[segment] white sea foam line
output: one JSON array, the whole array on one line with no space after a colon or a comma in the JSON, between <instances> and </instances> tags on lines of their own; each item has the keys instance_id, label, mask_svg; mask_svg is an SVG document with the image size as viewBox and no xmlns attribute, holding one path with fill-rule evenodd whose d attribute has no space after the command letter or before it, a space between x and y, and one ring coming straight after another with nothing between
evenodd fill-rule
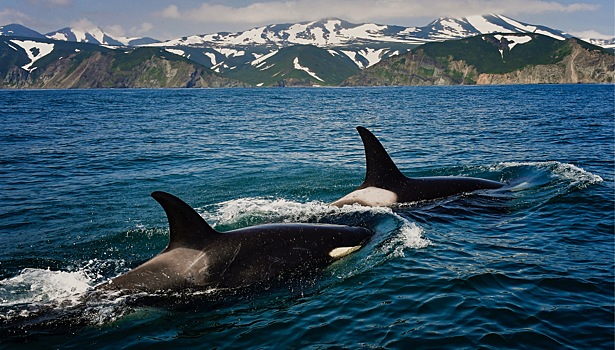
<instances>
[{"instance_id":1,"label":"white sea foam line","mask_svg":"<svg viewBox=\"0 0 615 350\"><path fill-rule=\"evenodd\" d=\"M238 221L244 216L248 215L279 216L286 222L304 222L316 217L327 215L350 213L363 213L384 214L393 216L401 225L390 241L388 249L394 250L394 255L403 257L403 249L408 248L418 249L427 247L431 244L430 240L423 237L423 229L395 213L390 207L368 207L357 204L343 206L342 208L334 207L322 202L317 201L302 203L281 199L249 198L241 198L220 203L214 214L206 214L206 220L211 221L213 228L220 224L232 223Z\"/></svg>"},{"instance_id":2,"label":"white sea foam line","mask_svg":"<svg viewBox=\"0 0 615 350\"><path fill-rule=\"evenodd\" d=\"M581 182L587 182L590 184L603 182L603 179L599 176L585 170L575 165L567 163L563 163L555 161L547 161L543 162L503 162L498 164L491 168L491 170L496 171L511 167L529 166L552 169L553 173L560 178L570 181L574 183Z\"/></svg>"}]
</instances>

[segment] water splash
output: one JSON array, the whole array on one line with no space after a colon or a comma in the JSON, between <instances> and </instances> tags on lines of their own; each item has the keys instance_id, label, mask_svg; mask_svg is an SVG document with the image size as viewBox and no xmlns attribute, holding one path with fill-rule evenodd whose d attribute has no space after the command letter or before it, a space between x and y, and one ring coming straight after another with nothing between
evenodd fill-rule
<instances>
[{"instance_id":1,"label":"water splash","mask_svg":"<svg viewBox=\"0 0 615 350\"><path fill-rule=\"evenodd\" d=\"M260 198L246 197L219 203L212 214L205 214L205 219L213 224L211 226L238 224L249 220L248 224L254 224L259 221L270 222L302 222L313 221L320 217L333 214L335 209L328 206L321 202L300 203L284 199L264 198Z\"/></svg>"},{"instance_id":2,"label":"water splash","mask_svg":"<svg viewBox=\"0 0 615 350\"><path fill-rule=\"evenodd\" d=\"M506 172L522 170L524 168L533 168L543 173L550 175L552 179L568 182L571 187L581 189L591 185L603 182L603 180L600 176L587 171L573 164L563 163L556 161L546 161L544 162L503 162L493 166L489 169L492 171ZM520 181L519 186L524 185L524 183Z\"/></svg>"},{"instance_id":3,"label":"water splash","mask_svg":"<svg viewBox=\"0 0 615 350\"><path fill-rule=\"evenodd\" d=\"M415 223L411 222L394 212L390 207L369 207L356 204L344 206L340 208L331 206L323 202L317 201L302 203L284 199L264 198L241 198L220 203L212 213L202 214L207 221L211 222L213 227L239 227L263 223L282 222L318 222L335 223L342 222L346 224L367 226L382 236L393 242L393 256L403 256L402 249L420 249L428 246L432 243L423 236L423 230ZM389 218L394 223L388 226L381 223L383 218Z\"/></svg>"},{"instance_id":4,"label":"water splash","mask_svg":"<svg viewBox=\"0 0 615 350\"><path fill-rule=\"evenodd\" d=\"M431 241L423 236L424 229L412 222L404 222L397 230L397 233L384 242L380 250L385 256L389 256L392 258L400 258L405 257L405 251L408 249L421 249L433 245Z\"/></svg>"},{"instance_id":5,"label":"water splash","mask_svg":"<svg viewBox=\"0 0 615 350\"><path fill-rule=\"evenodd\" d=\"M26 268L19 274L13 277L0 281L0 306L9 306L21 304L36 304L43 303L51 305L63 306L76 304L83 295L91 286L91 280L83 270L73 272L59 271L55 271L44 269Z\"/></svg>"},{"instance_id":6,"label":"water splash","mask_svg":"<svg viewBox=\"0 0 615 350\"><path fill-rule=\"evenodd\" d=\"M121 259L99 260L95 259L82 262L74 271L54 271L47 269L26 268L16 276L0 281L0 317L0 321L6 325L28 319L32 320L54 311L59 321L68 315L75 320L69 322L94 325L100 325L115 321L131 311L129 297L125 295L109 295L100 300L88 298L93 286L105 280L112 274L118 274L126 270L126 262ZM282 222L305 222L338 223L367 226L377 233L372 246L376 248L365 252L365 262L355 266L348 266L353 272L341 276L350 276L357 271L361 271L384 259L403 257L406 249L420 249L428 246L432 243L423 236L423 229L397 214L391 208L381 207L367 207L356 204L339 208L317 201L303 203L277 198L241 198L216 204L209 210L199 210L207 221L215 227L235 228L265 223ZM194 293L194 297L208 296L212 291Z\"/></svg>"}]
</instances>

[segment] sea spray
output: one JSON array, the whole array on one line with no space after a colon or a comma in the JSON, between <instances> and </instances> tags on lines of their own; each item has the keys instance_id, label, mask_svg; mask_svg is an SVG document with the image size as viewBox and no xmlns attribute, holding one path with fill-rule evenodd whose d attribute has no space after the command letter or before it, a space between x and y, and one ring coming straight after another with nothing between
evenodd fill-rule
<instances>
[{"instance_id":1,"label":"sea spray","mask_svg":"<svg viewBox=\"0 0 615 350\"><path fill-rule=\"evenodd\" d=\"M277 198L241 198L228 201L219 204L213 213L204 213L205 219L211 221L213 226L237 226L248 223L254 224L258 223L281 222L307 222L311 221L320 222L336 222L335 218L342 216L349 217L352 225L363 225L372 221L371 216L387 217L393 220L394 224L390 227L385 227L381 224L371 228L385 236L384 240L390 242L392 251L394 256L403 256L403 248L418 249L426 247L432 243L423 236L423 230L415 223L409 221L396 213L390 207L372 207L362 206L358 204L348 205L338 208L319 201L303 203Z\"/></svg>"}]
</instances>

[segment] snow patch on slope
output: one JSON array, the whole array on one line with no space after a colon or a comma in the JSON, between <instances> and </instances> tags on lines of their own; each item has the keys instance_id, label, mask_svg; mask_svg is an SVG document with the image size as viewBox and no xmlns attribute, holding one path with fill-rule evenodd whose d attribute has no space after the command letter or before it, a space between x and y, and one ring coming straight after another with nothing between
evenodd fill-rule
<instances>
[{"instance_id":1,"label":"snow patch on slope","mask_svg":"<svg viewBox=\"0 0 615 350\"><path fill-rule=\"evenodd\" d=\"M496 39L501 41L504 37L507 41L509 50L512 50L515 45L519 44L523 44L531 41L532 37L528 35L524 36L510 35L493 35Z\"/></svg>"},{"instance_id":2,"label":"snow patch on slope","mask_svg":"<svg viewBox=\"0 0 615 350\"><path fill-rule=\"evenodd\" d=\"M509 31L505 28L489 21L483 16L470 16L466 18L469 24L476 28L480 32L484 34L488 33L503 32Z\"/></svg>"},{"instance_id":3,"label":"snow patch on slope","mask_svg":"<svg viewBox=\"0 0 615 350\"><path fill-rule=\"evenodd\" d=\"M266 60L278 53L279 50L275 50L269 53L258 57L250 63L252 64L250 65L260 68L258 67L265 63Z\"/></svg>"},{"instance_id":4,"label":"snow patch on slope","mask_svg":"<svg viewBox=\"0 0 615 350\"><path fill-rule=\"evenodd\" d=\"M166 48L165 51L179 56L186 57L188 58L185 53L185 51L178 49Z\"/></svg>"},{"instance_id":5,"label":"snow patch on slope","mask_svg":"<svg viewBox=\"0 0 615 350\"><path fill-rule=\"evenodd\" d=\"M10 42L19 46L24 49L30 59L30 63L23 66L21 68L29 72L34 71L37 67L32 68L32 65L38 60L52 52L54 48L54 44L50 43L44 43L28 40L10 40Z\"/></svg>"},{"instance_id":6,"label":"snow patch on slope","mask_svg":"<svg viewBox=\"0 0 615 350\"><path fill-rule=\"evenodd\" d=\"M300 58L296 57L293 62L294 65L294 69L301 70L307 72L309 75L322 82L324 82L325 81L320 78L313 72L307 67L304 67L299 64L299 59Z\"/></svg>"},{"instance_id":7,"label":"snow patch on slope","mask_svg":"<svg viewBox=\"0 0 615 350\"><path fill-rule=\"evenodd\" d=\"M370 67L375 64L379 62L384 54L385 54L390 50L388 49L375 49L367 48L358 52L368 61L368 65L365 68Z\"/></svg>"}]
</instances>

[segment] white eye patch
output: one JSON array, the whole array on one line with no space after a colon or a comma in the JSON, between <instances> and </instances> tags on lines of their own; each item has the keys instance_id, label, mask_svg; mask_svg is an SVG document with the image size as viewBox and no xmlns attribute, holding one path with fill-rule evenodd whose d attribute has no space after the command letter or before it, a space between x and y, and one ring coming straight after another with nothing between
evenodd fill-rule
<instances>
[{"instance_id":1,"label":"white eye patch","mask_svg":"<svg viewBox=\"0 0 615 350\"><path fill-rule=\"evenodd\" d=\"M333 249L329 254L332 258L337 259L343 257L352 253L360 249L362 247L360 246L354 246L352 247L341 247Z\"/></svg>"}]
</instances>

